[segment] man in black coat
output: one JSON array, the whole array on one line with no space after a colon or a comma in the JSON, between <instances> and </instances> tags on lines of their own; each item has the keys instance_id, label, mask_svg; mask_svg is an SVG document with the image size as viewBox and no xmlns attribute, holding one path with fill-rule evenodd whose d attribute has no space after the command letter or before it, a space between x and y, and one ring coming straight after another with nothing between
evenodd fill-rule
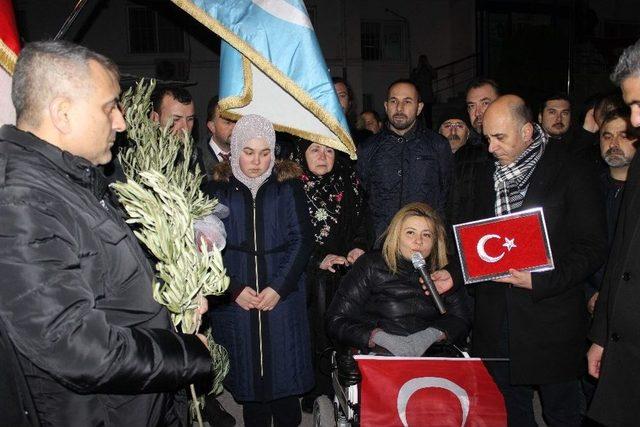
<instances>
[{"instance_id":1,"label":"man in black coat","mask_svg":"<svg viewBox=\"0 0 640 427\"><path fill-rule=\"evenodd\" d=\"M554 270L534 273L510 269L510 277L478 284L475 295L476 301L473 340L473 351L476 356L510 359L486 364L504 396L510 426L535 426L532 402L534 386L538 386L542 399L544 417L550 425L580 426L580 408L579 379L584 371L584 347L588 318L582 286L584 280L603 263L606 251L605 217L596 175L557 144L547 144L547 136L538 125L532 123L531 114L521 98L508 94L493 102L484 114L483 131L489 142L489 151L497 161L487 163L484 173L478 175L476 219L506 214L535 207L543 207L554 263Z\"/></svg>"},{"instance_id":2,"label":"man in black coat","mask_svg":"<svg viewBox=\"0 0 640 427\"><path fill-rule=\"evenodd\" d=\"M230 139L232 131L235 125L235 121L222 117L217 96L210 99L207 106L207 119L206 126L211 136L197 144L197 159L200 166L201 172L206 178L205 184L213 180L213 169L219 162L228 161L230 154Z\"/></svg>"},{"instance_id":3,"label":"man in black coat","mask_svg":"<svg viewBox=\"0 0 640 427\"><path fill-rule=\"evenodd\" d=\"M15 349L40 422L49 426L81 426L98 425L121 426L182 425L185 417L175 399L175 392L191 383L211 379L211 361L204 336L182 335L173 331L167 310L154 300L152 291L153 271L132 232L121 217L98 166L109 162L116 133L127 128L118 106L119 87L117 67L110 60L83 47L62 41L29 43L18 58L13 78L12 97L17 113L17 126L2 126L0 134L0 317L7 336ZM18 396L0 396L0 400L14 399Z\"/></svg>"},{"instance_id":4,"label":"man in black coat","mask_svg":"<svg viewBox=\"0 0 640 427\"><path fill-rule=\"evenodd\" d=\"M640 158L636 155L629 168L615 235L599 297L596 305L595 316L589 336L593 343L588 353L589 374L600 379L588 415L595 420L608 426L633 426L638 424L638 404L640 397L640 318L638 307L640 303L640 278L638 254L640 254L640 229L639 225L640 199ZM624 102L631 107L631 124L635 127L640 127L640 40L623 52L611 79L622 88Z\"/></svg>"},{"instance_id":5,"label":"man in black coat","mask_svg":"<svg viewBox=\"0 0 640 427\"><path fill-rule=\"evenodd\" d=\"M452 179L453 167L453 157L448 142L440 135L425 127L416 120L423 107L416 85L408 80L397 80L389 86L386 100L384 104L388 119L388 126L379 133L371 137L359 145L356 169L364 191L365 213L371 246L375 245L397 211L406 204L412 202L423 202L428 204L444 217L447 198ZM352 263L356 259L347 259Z\"/></svg>"},{"instance_id":6,"label":"man in black coat","mask_svg":"<svg viewBox=\"0 0 640 427\"><path fill-rule=\"evenodd\" d=\"M446 213L447 219L450 224L457 224L472 220L471 215L476 204L474 183L477 171L489 158L486 146L480 141L471 141L471 130L466 120L466 113L459 110L445 111L441 117L439 131L449 142L454 159L454 176L449 195Z\"/></svg>"}]
</instances>

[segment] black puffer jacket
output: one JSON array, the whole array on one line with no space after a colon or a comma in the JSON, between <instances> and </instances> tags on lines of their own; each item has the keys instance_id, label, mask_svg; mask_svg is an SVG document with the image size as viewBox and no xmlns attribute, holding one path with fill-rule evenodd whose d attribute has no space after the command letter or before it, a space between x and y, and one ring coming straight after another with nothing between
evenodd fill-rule
<instances>
[{"instance_id":1,"label":"black puffer jacket","mask_svg":"<svg viewBox=\"0 0 640 427\"><path fill-rule=\"evenodd\" d=\"M367 350L372 329L379 328L390 334L405 336L430 327L438 329L446 333L448 341L455 343L465 339L470 329L471 314L468 308L466 291L459 286L442 295L448 312L444 315L440 315L431 298L425 295L418 280L418 274L408 260L399 259L398 274L391 274L380 252L371 252L361 256L344 279L327 312L327 332L342 345L354 346L362 350Z\"/></svg>"},{"instance_id":2,"label":"black puffer jacket","mask_svg":"<svg viewBox=\"0 0 640 427\"><path fill-rule=\"evenodd\" d=\"M403 206L411 202L422 202L428 204L444 217L446 204L453 173L453 156L447 140L418 123L411 130L402 136L395 134L387 128L363 142L358 148L357 172L364 191L365 209L365 216L368 223L370 244L374 244L375 240L384 232L394 214Z\"/></svg>"},{"instance_id":3,"label":"black puffer jacket","mask_svg":"<svg viewBox=\"0 0 640 427\"><path fill-rule=\"evenodd\" d=\"M173 392L191 383L210 378L211 360L208 352L196 336L185 336L172 331L168 312L154 300L152 289L153 272L135 237L114 206L103 176L86 160L61 150L31 134L7 125L0 129L0 313L8 337L16 350L41 423L46 426L172 426L179 422Z\"/></svg>"}]
</instances>

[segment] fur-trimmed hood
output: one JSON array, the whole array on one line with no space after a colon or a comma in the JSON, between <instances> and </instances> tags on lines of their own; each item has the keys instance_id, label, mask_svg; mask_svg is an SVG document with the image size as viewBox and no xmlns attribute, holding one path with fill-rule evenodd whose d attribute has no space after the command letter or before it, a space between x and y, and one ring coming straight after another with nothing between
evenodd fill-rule
<instances>
[{"instance_id":1,"label":"fur-trimmed hood","mask_svg":"<svg viewBox=\"0 0 640 427\"><path fill-rule=\"evenodd\" d=\"M292 179L296 179L300 177L303 172L301 167L296 162L289 160L275 160L274 169L278 182L283 182ZM230 163L225 161L217 164L213 169L213 181L218 182L228 182L232 174Z\"/></svg>"}]
</instances>

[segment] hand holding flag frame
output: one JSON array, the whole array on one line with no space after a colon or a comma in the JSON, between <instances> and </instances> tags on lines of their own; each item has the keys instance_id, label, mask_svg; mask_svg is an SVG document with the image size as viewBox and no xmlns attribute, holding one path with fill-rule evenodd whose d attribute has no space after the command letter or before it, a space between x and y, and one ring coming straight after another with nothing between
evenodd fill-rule
<instances>
[{"instance_id":1,"label":"hand holding flag frame","mask_svg":"<svg viewBox=\"0 0 640 427\"><path fill-rule=\"evenodd\" d=\"M537 271L545 271L553 269L554 265L542 208L535 208L526 211L460 224L453 226L454 234L462 268L465 283L471 283L505 277L509 276L508 269L513 269L532 272Z\"/></svg>"}]
</instances>

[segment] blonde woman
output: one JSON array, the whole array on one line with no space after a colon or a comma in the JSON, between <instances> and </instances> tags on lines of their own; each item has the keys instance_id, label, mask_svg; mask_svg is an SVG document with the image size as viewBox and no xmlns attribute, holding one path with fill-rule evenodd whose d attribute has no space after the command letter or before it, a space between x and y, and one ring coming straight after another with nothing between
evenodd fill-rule
<instances>
[{"instance_id":1,"label":"blonde woman","mask_svg":"<svg viewBox=\"0 0 640 427\"><path fill-rule=\"evenodd\" d=\"M451 275L443 268L447 263L444 225L433 208L423 203L411 203L402 208L393 218L385 233L382 252L371 252L361 256L344 279L327 313L328 332L341 344L367 351L398 356L421 356L434 342L445 341L462 343L469 332L471 315L469 311L466 291L460 286L454 286ZM447 311L446 315L441 315L429 296L411 262L411 255L419 251L432 272L431 276L443 298Z\"/></svg>"}]
</instances>

